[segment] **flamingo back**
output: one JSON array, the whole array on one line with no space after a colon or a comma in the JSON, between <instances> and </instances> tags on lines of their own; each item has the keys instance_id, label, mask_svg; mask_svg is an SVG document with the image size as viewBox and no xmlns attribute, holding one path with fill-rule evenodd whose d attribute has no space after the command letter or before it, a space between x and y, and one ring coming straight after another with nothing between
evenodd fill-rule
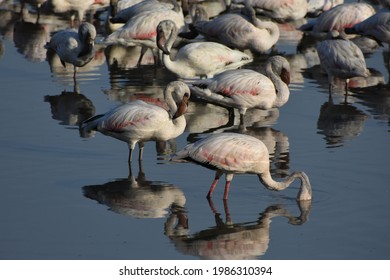
<instances>
[{"instance_id":1,"label":"flamingo back","mask_svg":"<svg viewBox=\"0 0 390 280\"><path fill-rule=\"evenodd\" d=\"M219 134L214 134L206 138L200 140L195 143L187 145L184 149L178 152L172 159L174 161L185 160L189 160L205 166L212 169L217 169L227 173L253 173L260 174L267 171L269 167L269 155L268 150L263 142L251 136L235 133L221 133Z\"/></svg>"}]
</instances>

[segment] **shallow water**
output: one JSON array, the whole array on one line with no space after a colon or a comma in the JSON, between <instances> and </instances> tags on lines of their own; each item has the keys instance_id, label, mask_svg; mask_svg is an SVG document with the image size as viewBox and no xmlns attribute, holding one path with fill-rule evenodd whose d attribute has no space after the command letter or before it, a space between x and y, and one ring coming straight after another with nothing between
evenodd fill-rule
<instances>
[{"instance_id":1,"label":"shallow water","mask_svg":"<svg viewBox=\"0 0 390 280\"><path fill-rule=\"evenodd\" d=\"M390 199L388 158L390 154L389 137L390 91L386 86L351 91L347 104L343 104L343 95L335 93L333 105L328 103L327 79L318 68L304 69L311 66L295 49L301 38L300 32L285 31L276 49L290 59L294 71L289 102L279 110L250 112L246 118L246 132L264 140L272 152L272 175L279 179L297 169L308 173L313 189L313 202L298 205L295 199L298 189L297 182L283 192L271 192L262 187L255 175L234 176L227 205L222 204L223 180L218 185L211 206L205 197L214 176L214 172L190 163L171 163L168 158L175 150L207 134L239 129L238 118L231 122L225 109L199 103L191 102L186 133L167 143L146 143L142 167L133 162L131 178L127 163L128 149L124 143L98 133L92 138L80 138L77 124L88 116L104 112L118 104L134 98L161 99L164 86L176 77L165 69L148 66L127 70L109 69L110 50L102 48L93 61L78 74L76 92L70 66L67 73L62 67L53 68L36 47L33 59L26 47L31 45L16 40L18 32L25 33L28 27L19 28L22 23L15 18L1 26L2 55L0 59L1 87L1 126L0 151L1 208L0 259L239 259L244 258L267 259L389 259ZM389 80L383 57L388 48L381 47L366 59L368 67L375 69L385 83ZM52 31L67 23L63 19L53 23L44 16L39 30L41 46ZM261 70L268 55L258 55L247 68Z\"/></svg>"}]
</instances>

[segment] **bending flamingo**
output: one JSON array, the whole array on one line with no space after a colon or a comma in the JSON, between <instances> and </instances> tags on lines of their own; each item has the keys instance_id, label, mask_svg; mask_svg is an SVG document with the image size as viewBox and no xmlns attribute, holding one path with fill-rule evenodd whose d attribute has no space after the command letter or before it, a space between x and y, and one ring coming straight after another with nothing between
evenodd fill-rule
<instances>
[{"instance_id":1,"label":"bending flamingo","mask_svg":"<svg viewBox=\"0 0 390 280\"><path fill-rule=\"evenodd\" d=\"M78 32L77 32L72 29L68 30L63 30L58 32L54 34L50 41L46 44L46 48L55 52L59 57L63 66L65 67L65 62L70 63L74 65L74 77L75 79L77 67L81 67L85 65L90 62L93 58L95 54L94 49L94 41L96 37L96 31L95 26L89 23L85 22L80 25Z\"/></svg>"},{"instance_id":2,"label":"bending flamingo","mask_svg":"<svg viewBox=\"0 0 390 280\"><path fill-rule=\"evenodd\" d=\"M138 143L139 149L139 160L142 160L142 154L145 141L158 140L164 141L175 138L184 132L186 121L184 115L187 109L189 96L189 89L187 85L180 81L175 81L168 84L164 92L164 97L170 111L168 111L159 106L146 103L140 100L135 101L121 105L104 114L93 117L85 121L81 124L80 129L84 133L93 130L97 131L127 143L129 147L129 153L128 162L131 163L132 159L132 154L136 144ZM182 99L177 107L174 97Z\"/></svg>"},{"instance_id":3,"label":"bending flamingo","mask_svg":"<svg viewBox=\"0 0 390 280\"><path fill-rule=\"evenodd\" d=\"M170 57L172 47L178 35L178 31L174 22L170 20L165 20L160 22L157 28L157 47L163 51L163 62L166 68L177 75L182 78L211 77L217 74L230 69L235 69L244 65L252 61L251 57L240 51L231 49L226 46L225 45L213 42L202 42L190 43L179 49L174 58Z\"/></svg>"},{"instance_id":4,"label":"bending flamingo","mask_svg":"<svg viewBox=\"0 0 390 280\"><path fill-rule=\"evenodd\" d=\"M211 169L216 170L216 176L206 197L210 199L217 184L220 177L224 174L226 175L226 181L223 199L227 200L231 181L234 175L248 173L257 175L264 186L270 190L280 191L285 189L298 177L301 181L301 186L296 200L312 200L312 191L309 179L305 173L296 171L287 177L284 181L280 182L274 181L269 170L269 155L268 150L263 142L251 136L237 133L220 133L211 135L194 143L188 145L178 152L172 157L172 161L190 161L204 166Z\"/></svg>"},{"instance_id":5,"label":"bending flamingo","mask_svg":"<svg viewBox=\"0 0 390 280\"><path fill-rule=\"evenodd\" d=\"M232 48L236 48L243 51L247 49L261 53L265 52L275 45L279 38L280 34L278 25L271 21L265 21L261 20L256 17L255 10L249 6L245 8L246 15L231 13L226 13L219 16L210 21L206 20L197 21L193 25L195 30L210 40L218 42ZM202 13L202 7L196 8Z\"/></svg>"},{"instance_id":6,"label":"bending flamingo","mask_svg":"<svg viewBox=\"0 0 390 280\"><path fill-rule=\"evenodd\" d=\"M209 102L228 108L235 108L239 110L241 123L243 125L243 119L247 109L254 108L267 110L268 109L281 107L288 101L290 93L288 86L290 79L290 66L288 61L282 56L274 56L268 59L265 70L266 76L251 69L239 69L227 71L219 74L212 78L203 80L195 81L190 84L191 92L197 96Z\"/></svg>"}]
</instances>

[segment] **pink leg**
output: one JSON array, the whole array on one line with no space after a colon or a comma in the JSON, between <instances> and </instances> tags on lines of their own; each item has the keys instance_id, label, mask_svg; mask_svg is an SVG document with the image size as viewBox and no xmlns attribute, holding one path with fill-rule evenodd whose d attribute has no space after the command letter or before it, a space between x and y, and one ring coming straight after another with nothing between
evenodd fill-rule
<instances>
[{"instance_id":1,"label":"pink leg","mask_svg":"<svg viewBox=\"0 0 390 280\"><path fill-rule=\"evenodd\" d=\"M225 189L224 193L223 200L227 200L228 198L228 194L230 186L230 181L226 181Z\"/></svg>"},{"instance_id":2,"label":"pink leg","mask_svg":"<svg viewBox=\"0 0 390 280\"><path fill-rule=\"evenodd\" d=\"M207 198L210 199L214 190L215 189L219 179L223 173L219 171L217 171L215 177L214 181L213 182L207 195Z\"/></svg>"}]
</instances>

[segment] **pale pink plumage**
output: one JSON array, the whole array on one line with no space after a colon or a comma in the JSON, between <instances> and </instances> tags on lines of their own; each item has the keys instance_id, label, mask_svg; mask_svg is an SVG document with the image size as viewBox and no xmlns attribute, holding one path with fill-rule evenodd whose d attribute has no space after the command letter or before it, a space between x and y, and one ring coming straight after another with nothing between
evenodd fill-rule
<instances>
[{"instance_id":1,"label":"pale pink plumage","mask_svg":"<svg viewBox=\"0 0 390 280\"><path fill-rule=\"evenodd\" d=\"M132 160L132 153L137 142L140 149L139 160L142 160L143 143L147 141L158 140L164 141L175 138L184 132L186 124L184 113L186 112L189 98L189 90L187 85L179 81L175 81L168 84L165 90L164 96L168 106L170 108L169 112L161 107L138 100L121 105L104 114L93 117L81 123L80 130L84 133L92 130L96 130L104 134L125 142L129 144L129 164ZM176 105L173 95L179 98L182 98L179 106Z\"/></svg>"},{"instance_id":2,"label":"pale pink plumage","mask_svg":"<svg viewBox=\"0 0 390 280\"><path fill-rule=\"evenodd\" d=\"M157 32L157 45L163 52L163 63L166 68L180 77L184 78L211 77L217 74L230 69L235 69L244 65L254 60L248 55L240 51L231 49L226 46L225 45L213 42L198 42L188 44L179 49L177 53L171 58L171 50L177 36L177 28L174 22L170 20L164 20L158 25Z\"/></svg>"},{"instance_id":3,"label":"pale pink plumage","mask_svg":"<svg viewBox=\"0 0 390 280\"><path fill-rule=\"evenodd\" d=\"M270 173L269 155L268 150L263 142L251 136L237 133L220 133L211 135L194 143L188 145L178 152L172 157L172 161L187 161L194 162L216 171L215 179L208 193L207 197L210 199L220 177L226 173L226 180L224 196L224 200L228 199L228 194L231 180L235 174L242 174L246 173L258 175L260 180L267 189L280 191L286 188L298 177L301 181L301 187L297 199L300 200L310 200L312 197L312 192L309 180L306 174L302 172L295 172L288 176L284 182L278 182L273 180Z\"/></svg>"},{"instance_id":4,"label":"pale pink plumage","mask_svg":"<svg viewBox=\"0 0 390 280\"><path fill-rule=\"evenodd\" d=\"M266 109L277 108L282 106L288 101L290 92L288 86L290 79L290 66L287 60L280 56L273 56L268 61L266 67L266 76L253 70L247 69L239 69L227 71L219 74L212 78L203 80L195 81L190 84L191 93L209 102L225 107L238 109L240 113L241 123L243 123L243 117L247 109L251 108Z\"/></svg>"}]
</instances>

